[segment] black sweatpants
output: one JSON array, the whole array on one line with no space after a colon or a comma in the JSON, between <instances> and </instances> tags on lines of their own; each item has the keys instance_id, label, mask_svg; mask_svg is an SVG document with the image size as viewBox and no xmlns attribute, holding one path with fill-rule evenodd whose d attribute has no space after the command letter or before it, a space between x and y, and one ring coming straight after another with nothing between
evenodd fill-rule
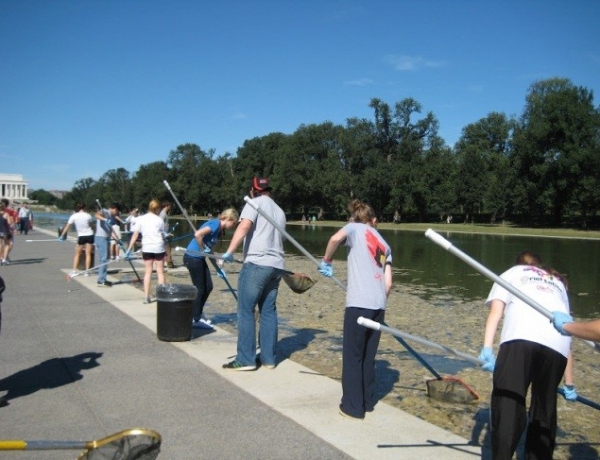
<instances>
[{"instance_id":1,"label":"black sweatpants","mask_svg":"<svg viewBox=\"0 0 600 460\"><path fill-rule=\"evenodd\" d=\"M373 410L376 402L374 398L375 374L375 358L381 336L381 332L361 326L357 322L358 317L362 316L377 322L383 322L385 317L385 310L375 310L351 307L346 307L344 317L343 348L342 388L343 392L341 403L342 410L349 415L360 418L364 417L365 413Z\"/></svg>"},{"instance_id":2,"label":"black sweatpants","mask_svg":"<svg viewBox=\"0 0 600 460\"><path fill-rule=\"evenodd\" d=\"M531 399L525 449L525 458L529 460L552 460L555 443L557 420L557 389L565 370L567 358L552 349L534 342L523 340L504 342L500 347L493 376L493 388L491 402L492 446L493 460L511 460L520 438L527 424L526 399L528 389L531 385Z\"/></svg>"}]
</instances>

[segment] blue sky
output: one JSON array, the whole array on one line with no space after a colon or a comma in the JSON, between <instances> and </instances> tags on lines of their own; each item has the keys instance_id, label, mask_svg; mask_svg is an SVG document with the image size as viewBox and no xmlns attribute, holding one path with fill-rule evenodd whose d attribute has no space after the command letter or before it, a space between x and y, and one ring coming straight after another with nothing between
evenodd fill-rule
<instances>
[{"instance_id":1,"label":"blue sky","mask_svg":"<svg viewBox=\"0 0 600 460\"><path fill-rule=\"evenodd\" d=\"M170 151L188 141L219 155L236 152L245 140L275 132L292 133L301 125L328 121L344 125L349 117L374 119L368 102L375 96L391 106L410 96L439 119L441 135L452 147L465 127L494 111L520 116L530 84L543 78L564 77L595 92L597 106L600 81L600 0L513 0L497 1L475 0L253 0L0 0L0 173L23 174L31 189L71 189L77 180L87 177L97 179L108 170L123 167L134 174L142 164L166 160Z\"/></svg>"}]
</instances>

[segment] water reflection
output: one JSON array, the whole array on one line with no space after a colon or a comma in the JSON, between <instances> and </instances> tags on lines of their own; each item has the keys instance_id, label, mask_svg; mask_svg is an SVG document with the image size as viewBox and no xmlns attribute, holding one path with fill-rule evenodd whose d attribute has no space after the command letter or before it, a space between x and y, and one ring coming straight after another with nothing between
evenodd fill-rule
<instances>
[{"instance_id":1,"label":"water reflection","mask_svg":"<svg viewBox=\"0 0 600 460\"><path fill-rule=\"evenodd\" d=\"M530 249L536 252L549 264L568 276L572 310L576 316L583 318L600 317L600 271L598 264L600 257L600 240L563 239L558 238L456 233L458 232L438 232L460 249L498 275L511 266L517 254L524 249ZM443 307L469 300L485 299L492 283L460 259L444 250L424 236L424 232L396 230L380 230L392 248L394 261L394 284L402 284L402 288L429 301L432 305ZM328 240L336 228L307 225L289 225L286 231L318 259L322 256ZM36 224L51 228L65 225L68 215L36 213ZM190 232L188 225L178 225L175 237L181 237ZM286 252L302 255L290 242L285 243ZM335 256L339 259L346 257L341 247ZM177 244L184 247L189 241L183 237Z\"/></svg>"}]
</instances>

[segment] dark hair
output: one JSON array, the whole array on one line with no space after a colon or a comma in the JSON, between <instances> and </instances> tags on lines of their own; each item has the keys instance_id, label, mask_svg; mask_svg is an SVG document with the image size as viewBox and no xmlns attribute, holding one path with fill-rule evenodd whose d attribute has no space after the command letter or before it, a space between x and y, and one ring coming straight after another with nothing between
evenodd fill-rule
<instances>
[{"instance_id":1,"label":"dark hair","mask_svg":"<svg viewBox=\"0 0 600 460\"><path fill-rule=\"evenodd\" d=\"M348 205L348 211L350 215L350 221L352 222L363 223L367 224L372 223L375 218L375 213L373 209L370 205L364 203L357 199L353 199Z\"/></svg>"},{"instance_id":2,"label":"dark hair","mask_svg":"<svg viewBox=\"0 0 600 460\"><path fill-rule=\"evenodd\" d=\"M109 208L113 209L117 209L115 210L120 211L120 204L116 202L112 202L109 207Z\"/></svg>"},{"instance_id":3,"label":"dark hair","mask_svg":"<svg viewBox=\"0 0 600 460\"><path fill-rule=\"evenodd\" d=\"M516 265L527 265L536 267L546 271L552 276L557 278L564 284L565 288L568 288L568 282L565 275L562 274L552 267L548 267L544 265L540 256L530 250L522 250L517 256L515 262Z\"/></svg>"},{"instance_id":4,"label":"dark hair","mask_svg":"<svg viewBox=\"0 0 600 460\"><path fill-rule=\"evenodd\" d=\"M86 209L86 207L85 203L77 203L75 209L78 212L84 209Z\"/></svg>"}]
</instances>

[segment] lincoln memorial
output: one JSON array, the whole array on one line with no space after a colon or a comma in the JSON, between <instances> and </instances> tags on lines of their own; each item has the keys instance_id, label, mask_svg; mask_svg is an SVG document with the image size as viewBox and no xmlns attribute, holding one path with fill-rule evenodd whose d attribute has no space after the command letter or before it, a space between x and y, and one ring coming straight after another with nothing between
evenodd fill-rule
<instances>
[{"instance_id":1,"label":"lincoln memorial","mask_svg":"<svg viewBox=\"0 0 600 460\"><path fill-rule=\"evenodd\" d=\"M6 198L12 201L28 201L28 184L24 179L22 175L16 174L8 174L0 173L0 198Z\"/></svg>"}]
</instances>

